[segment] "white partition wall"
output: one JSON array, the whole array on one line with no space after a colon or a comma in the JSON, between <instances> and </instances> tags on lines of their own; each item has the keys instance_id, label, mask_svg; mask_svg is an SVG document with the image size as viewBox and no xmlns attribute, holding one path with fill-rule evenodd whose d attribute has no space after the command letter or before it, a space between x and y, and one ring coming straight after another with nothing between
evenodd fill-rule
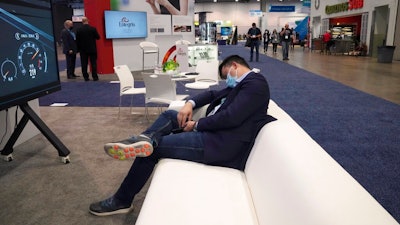
<instances>
[{"instance_id":1,"label":"white partition wall","mask_svg":"<svg viewBox=\"0 0 400 225\"><path fill-rule=\"evenodd\" d=\"M0 111L0 134L2 138L4 134L3 142L0 143L0 149L2 150L6 144L9 138L13 132L16 126L15 121L19 122L22 117L24 113L16 107L12 107L7 110ZM16 146L28 140L36 135L40 133L40 132L30 120L19 137L15 145ZM38 98L29 102L29 106L40 116ZM16 114L16 109L18 111Z\"/></svg>"},{"instance_id":2,"label":"white partition wall","mask_svg":"<svg viewBox=\"0 0 400 225\"><path fill-rule=\"evenodd\" d=\"M169 53L172 58L176 53L170 49L174 46L176 41L183 39L195 43L193 18L194 12L194 0L188 0L188 6L182 5L179 7L180 11L167 12L154 10L148 2L144 1L126 1L122 4L118 5L118 8L112 10L129 11L147 11L148 31L148 38L130 39L113 39L113 49L114 63L115 65L126 64L134 71L142 70L142 52L139 46L139 42L146 41L155 42L160 48L160 54L159 63L153 55L146 55L144 60L145 64L145 68L151 68L155 65L161 63L165 55ZM156 4L156 8L160 10L160 6Z\"/></svg>"}]
</instances>

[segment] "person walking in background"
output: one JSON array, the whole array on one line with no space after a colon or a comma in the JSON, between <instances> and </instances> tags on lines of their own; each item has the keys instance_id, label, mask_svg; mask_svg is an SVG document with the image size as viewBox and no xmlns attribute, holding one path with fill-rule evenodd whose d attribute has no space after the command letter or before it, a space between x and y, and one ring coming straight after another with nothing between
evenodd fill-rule
<instances>
[{"instance_id":1,"label":"person walking in background","mask_svg":"<svg viewBox=\"0 0 400 225\"><path fill-rule=\"evenodd\" d=\"M76 36L74 32L72 31L73 27L73 22L70 20L66 20L64 23L64 28L61 32L61 37L63 48L63 53L65 54L66 60L67 78L70 79L74 79L78 77L75 73L76 57L77 51Z\"/></svg>"},{"instance_id":2,"label":"person walking in background","mask_svg":"<svg viewBox=\"0 0 400 225\"><path fill-rule=\"evenodd\" d=\"M280 41L280 38L278 34L276 29L274 29L271 35L271 41L273 49L273 53L276 53L277 51L277 47Z\"/></svg>"},{"instance_id":3,"label":"person walking in background","mask_svg":"<svg viewBox=\"0 0 400 225\"><path fill-rule=\"evenodd\" d=\"M247 38L250 38L250 62L254 61L253 60L253 58L254 48L256 51L256 60L258 63L259 59L259 46L261 37L261 33L262 34L260 30L256 25L255 23L252 23L252 27L248 30L247 34Z\"/></svg>"},{"instance_id":4,"label":"person walking in background","mask_svg":"<svg viewBox=\"0 0 400 225\"><path fill-rule=\"evenodd\" d=\"M334 43L332 39L331 31L329 30L328 30L324 33L323 37L323 41L325 45L325 50L326 54L330 54L332 52L330 51L333 44Z\"/></svg>"},{"instance_id":5,"label":"person walking in background","mask_svg":"<svg viewBox=\"0 0 400 225\"><path fill-rule=\"evenodd\" d=\"M264 47L264 52L265 54L268 50L268 46L270 42L270 33L268 29L266 29L263 35Z\"/></svg>"},{"instance_id":6,"label":"person walking in background","mask_svg":"<svg viewBox=\"0 0 400 225\"><path fill-rule=\"evenodd\" d=\"M82 26L77 30L76 37L77 46L80 53L82 72L83 78L84 76L85 81L89 81L88 66L89 59L90 61L91 69L92 73L92 77L94 81L98 81L97 66L97 51L96 40L100 40L100 36L96 28L90 25L89 26L89 21L87 17L82 17Z\"/></svg>"},{"instance_id":7,"label":"person walking in background","mask_svg":"<svg viewBox=\"0 0 400 225\"><path fill-rule=\"evenodd\" d=\"M283 60L289 60L288 56L289 48L290 42L291 44L292 32L290 28L289 29L289 24L285 24L284 28L282 28L282 30L280 33L280 38L282 46L282 52Z\"/></svg>"},{"instance_id":8,"label":"person walking in background","mask_svg":"<svg viewBox=\"0 0 400 225\"><path fill-rule=\"evenodd\" d=\"M291 28L291 32L292 36L290 46L292 51L293 49L294 51L294 47L297 40L296 37L296 30L295 32L293 28Z\"/></svg>"}]
</instances>

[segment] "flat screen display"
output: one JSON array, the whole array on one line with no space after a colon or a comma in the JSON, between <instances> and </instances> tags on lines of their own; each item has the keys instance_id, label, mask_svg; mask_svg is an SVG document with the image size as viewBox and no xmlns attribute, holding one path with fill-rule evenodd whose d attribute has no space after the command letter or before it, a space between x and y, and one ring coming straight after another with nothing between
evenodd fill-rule
<instances>
[{"instance_id":1,"label":"flat screen display","mask_svg":"<svg viewBox=\"0 0 400 225\"><path fill-rule=\"evenodd\" d=\"M105 19L105 31L107 39L126 38L147 38L147 12L137 11L104 11Z\"/></svg>"},{"instance_id":2,"label":"flat screen display","mask_svg":"<svg viewBox=\"0 0 400 225\"><path fill-rule=\"evenodd\" d=\"M19 0L2 0L0 3L0 28L1 32L0 51L0 65L1 69L0 86L0 110L8 108L31 100L61 89L58 70L58 64L55 43L51 4L51 0L33 0L29 1Z\"/></svg>"},{"instance_id":3,"label":"flat screen display","mask_svg":"<svg viewBox=\"0 0 400 225\"><path fill-rule=\"evenodd\" d=\"M232 27L221 27L221 35L223 36L227 36L231 35L232 31Z\"/></svg>"}]
</instances>

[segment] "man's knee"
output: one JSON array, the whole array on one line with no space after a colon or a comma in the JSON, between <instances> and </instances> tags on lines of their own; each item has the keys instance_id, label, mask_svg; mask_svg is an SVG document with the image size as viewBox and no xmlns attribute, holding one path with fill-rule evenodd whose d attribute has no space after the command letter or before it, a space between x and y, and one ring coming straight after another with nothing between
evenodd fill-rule
<instances>
[{"instance_id":1,"label":"man's knee","mask_svg":"<svg viewBox=\"0 0 400 225\"><path fill-rule=\"evenodd\" d=\"M172 119L176 119L178 112L175 110L167 110L163 112L162 111L162 115Z\"/></svg>"}]
</instances>

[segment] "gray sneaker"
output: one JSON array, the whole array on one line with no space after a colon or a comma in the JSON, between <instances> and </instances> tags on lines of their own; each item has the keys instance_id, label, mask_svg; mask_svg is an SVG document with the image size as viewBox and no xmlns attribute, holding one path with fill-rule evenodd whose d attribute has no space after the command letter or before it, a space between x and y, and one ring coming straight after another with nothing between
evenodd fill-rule
<instances>
[{"instance_id":1,"label":"gray sneaker","mask_svg":"<svg viewBox=\"0 0 400 225\"><path fill-rule=\"evenodd\" d=\"M123 204L115 198L113 196L109 198L99 202L93 203L90 205L89 212L95 215L100 216L107 216L117 214L121 214L130 212L133 208L131 204Z\"/></svg>"},{"instance_id":2,"label":"gray sneaker","mask_svg":"<svg viewBox=\"0 0 400 225\"><path fill-rule=\"evenodd\" d=\"M146 157L152 154L153 150L153 146L151 142L150 138L143 136L137 136L132 138L116 142L114 142L108 143L104 145L104 149L107 154L115 159L120 160L125 160L130 159L134 160L137 157Z\"/></svg>"}]
</instances>

